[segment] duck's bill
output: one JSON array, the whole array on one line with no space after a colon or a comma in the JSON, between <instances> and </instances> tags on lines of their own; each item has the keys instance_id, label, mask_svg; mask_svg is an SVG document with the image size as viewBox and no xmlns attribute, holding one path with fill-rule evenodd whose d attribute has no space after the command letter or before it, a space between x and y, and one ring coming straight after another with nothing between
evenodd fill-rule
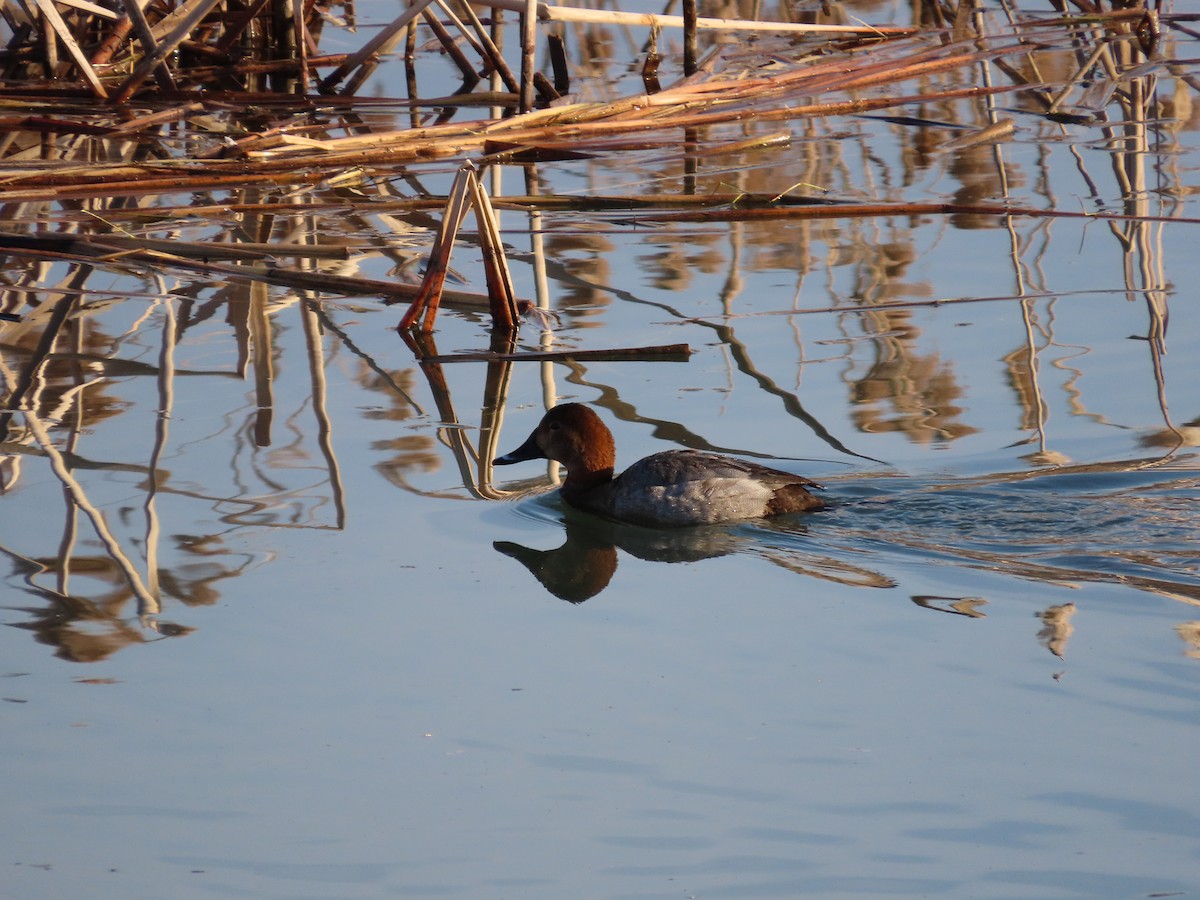
<instances>
[{"instance_id":1,"label":"duck's bill","mask_svg":"<svg viewBox=\"0 0 1200 900\"><path fill-rule=\"evenodd\" d=\"M493 465L507 465L529 460L545 458L545 454L536 443L536 431L518 448L493 460Z\"/></svg>"}]
</instances>

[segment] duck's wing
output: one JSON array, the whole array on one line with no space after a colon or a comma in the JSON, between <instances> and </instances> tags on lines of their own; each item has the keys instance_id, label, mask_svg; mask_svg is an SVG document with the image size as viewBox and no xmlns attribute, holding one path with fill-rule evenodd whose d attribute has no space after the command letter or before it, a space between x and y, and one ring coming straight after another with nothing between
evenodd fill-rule
<instances>
[{"instance_id":1,"label":"duck's wing","mask_svg":"<svg viewBox=\"0 0 1200 900\"><path fill-rule=\"evenodd\" d=\"M768 468L755 463L701 451L680 450L659 453L635 463L613 482L609 489L608 501L615 516L631 520L656 521L661 524L686 525L732 521L824 507L824 503L806 491L807 487L819 487L816 483L792 474Z\"/></svg>"},{"instance_id":2,"label":"duck's wing","mask_svg":"<svg viewBox=\"0 0 1200 900\"><path fill-rule=\"evenodd\" d=\"M816 489L823 489L822 485L805 477L773 468L751 461L699 450L673 450L655 454L634 464L627 472L639 472L647 480L657 478L664 482L675 480L688 481L710 479L749 479L773 486L794 485Z\"/></svg>"}]
</instances>

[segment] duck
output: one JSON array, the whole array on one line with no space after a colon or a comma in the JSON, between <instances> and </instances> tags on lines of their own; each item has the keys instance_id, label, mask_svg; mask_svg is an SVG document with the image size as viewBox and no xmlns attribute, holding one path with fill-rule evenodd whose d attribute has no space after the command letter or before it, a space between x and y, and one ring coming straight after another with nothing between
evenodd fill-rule
<instances>
[{"instance_id":1,"label":"duck","mask_svg":"<svg viewBox=\"0 0 1200 900\"><path fill-rule=\"evenodd\" d=\"M567 474L560 488L561 499L570 506L624 522L649 526L686 526L716 524L826 509L828 505L809 490L822 488L814 481L752 462L710 452L687 449L663 451L643 458L615 477L615 444L611 431L591 408L581 403L565 403L549 410L522 446L493 460L494 465L509 465L533 459L552 459L564 465Z\"/></svg>"}]
</instances>

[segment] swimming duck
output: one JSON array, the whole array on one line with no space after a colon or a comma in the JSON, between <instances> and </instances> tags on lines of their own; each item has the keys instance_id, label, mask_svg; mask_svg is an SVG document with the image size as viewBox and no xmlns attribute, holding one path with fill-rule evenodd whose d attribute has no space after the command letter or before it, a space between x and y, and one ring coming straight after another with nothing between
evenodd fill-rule
<instances>
[{"instance_id":1,"label":"swimming duck","mask_svg":"<svg viewBox=\"0 0 1200 900\"><path fill-rule=\"evenodd\" d=\"M574 507L636 524L678 526L720 523L789 513L824 509L827 505L807 489L822 487L811 480L743 460L697 450L672 450L651 455L633 464L622 474L614 478L615 449L612 434L592 408L572 402L550 409L526 441L519 448L494 460L495 465L507 465L531 459L549 458L565 465L567 475L559 491L564 501Z\"/></svg>"}]
</instances>

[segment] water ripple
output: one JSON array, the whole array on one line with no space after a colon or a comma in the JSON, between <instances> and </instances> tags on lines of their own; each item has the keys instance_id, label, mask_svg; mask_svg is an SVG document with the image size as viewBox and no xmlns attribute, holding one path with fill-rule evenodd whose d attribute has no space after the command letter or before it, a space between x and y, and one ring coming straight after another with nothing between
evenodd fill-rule
<instances>
[{"instance_id":1,"label":"water ripple","mask_svg":"<svg viewBox=\"0 0 1200 900\"><path fill-rule=\"evenodd\" d=\"M913 552L930 557L995 567L1020 576L1049 580L1115 581L1200 602L1200 519L1195 515L1200 479L1193 469L1148 470L1007 476L968 481L892 478L874 479L848 488L849 497L831 516L826 535L846 542L847 547L907 555Z\"/></svg>"}]
</instances>

